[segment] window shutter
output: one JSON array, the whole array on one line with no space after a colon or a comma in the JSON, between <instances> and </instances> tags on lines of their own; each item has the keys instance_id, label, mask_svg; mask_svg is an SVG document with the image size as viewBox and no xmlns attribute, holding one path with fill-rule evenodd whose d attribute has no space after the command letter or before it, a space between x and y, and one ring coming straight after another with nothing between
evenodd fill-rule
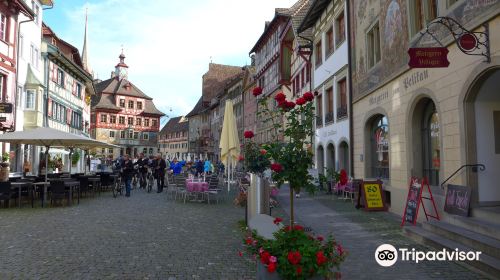
<instances>
[{"instance_id":1,"label":"window shutter","mask_svg":"<svg viewBox=\"0 0 500 280\"><path fill-rule=\"evenodd\" d=\"M66 115L67 121L66 119L67 123L67 124L71 124L72 110L68 108L66 112L68 114Z\"/></svg>"},{"instance_id":2,"label":"window shutter","mask_svg":"<svg viewBox=\"0 0 500 280\"><path fill-rule=\"evenodd\" d=\"M47 108L48 112L48 116L52 116L52 101L50 98L48 101L48 110Z\"/></svg>"},{"instance_id":3,"label":"window shutter","mask_svg":"<svg viewBox=\"0 0 500 280\"><path fill-rule=\"evenodd\" d=\"M73 80L72 87L72 94L76 96L76 80Z\"/></svg>"}]
</instances>

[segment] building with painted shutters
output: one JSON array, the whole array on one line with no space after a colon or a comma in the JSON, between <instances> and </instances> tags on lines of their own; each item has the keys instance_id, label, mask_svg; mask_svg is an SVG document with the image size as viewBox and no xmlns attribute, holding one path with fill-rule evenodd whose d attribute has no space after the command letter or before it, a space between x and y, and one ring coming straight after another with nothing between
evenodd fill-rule
<instances>
[{"instance_id":1,"label":"building with painted shutters","mask_svg":"<svg viewBox=\"0 0 500 280\"><path fill-rule=\"evenodd\" d=\"M107 157L112 156L114 159L120 155L127 154L133 156L143 153L146 155L155 155L158 151L158 137L160 122L160 118L166 114L158 110L154 104L152 98L148 96L128 79L128 66L125 62L125 56L122 51L119 57L119 63L115 66L115 70L109 79L95 83L96 95L92 100L91 127L91 134L95 139L120 146L123 148L95 150L95 153L100 156Z\"/></svg>"}]
</instances>

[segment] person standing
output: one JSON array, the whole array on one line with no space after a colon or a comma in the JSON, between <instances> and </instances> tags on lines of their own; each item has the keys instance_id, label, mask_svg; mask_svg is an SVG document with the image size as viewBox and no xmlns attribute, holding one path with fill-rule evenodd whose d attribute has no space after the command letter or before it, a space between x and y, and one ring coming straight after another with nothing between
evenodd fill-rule
<instances>
[{"instance_id":1,"label":"person standing","mask_svg":"<svg viewBox=\"0 0 500 280\"><path fill-rule=\"evenodd\" d=\"M134 169L134 165L128 154L124 156L124 161L122 166L123 178L125 182L126 188L126 197L130 197L131 187L131 182L133 175L135 171Z\"/></svg>"},{"instance_id":2,"label":"person standing","mask_svg":"<svg viewBox=\"0 0 500 280\"><path fill-rule=\"evenodd\" d=\"M204 167L203 163L201 159L200 159L196 161L196 176L199 176L203 173Z\"/></svg>"},{"instance_id":3,"label":"person standing","mask_svg":"<svg viewBox=\"0 0 500 280\"><path fill-rule=\"evenodd\" d=\"M156 168L157 186L157 193L161 193L163 191L165 176L165 171L167 167L165 160L162 158L160 154L158 154L156 160L156 165L155 170Z\"/></svg>"},{"instance_id":4,"label":"person standing","mask_svg":"<svg viewBox=\"0 0 500 280\"><path fill-rule=\"evenodd\" d=\"M205 174L209 175L210 173L211 175L211 170L212 168L211 163L209 159L207 159L204 163L204 170Z\"/></svg>"},{"instance_id":5,"label":"person standing","mask_svg":"<svg viewBox=\"0 0 500 280\"><path fill-rule=\"evenodd\" d=\"M148 164L148 159L146 158L144 158L144 154L142 153L139 154L139 159L133 164L138 166L139 177L140 187L144 189L145 189L146 185L147 170Z\"/></svg>"}]
</instances>

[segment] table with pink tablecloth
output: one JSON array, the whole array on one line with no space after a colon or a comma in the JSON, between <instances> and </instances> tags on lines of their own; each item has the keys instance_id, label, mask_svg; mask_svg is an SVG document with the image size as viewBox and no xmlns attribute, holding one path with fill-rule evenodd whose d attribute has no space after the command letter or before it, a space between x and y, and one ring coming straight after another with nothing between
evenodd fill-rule
<instances>
[{"instance_id":1,"label":"table with pink tablecloth","mask_svg":"<svg viewBox=\"0 0 500 280\"><path fill-rule=\"evenodd\" d=\"M186 181L186 190L189 192L202 192L207 191L209 190L209 186L208 182L201 182L194 180L195 181L188 179Z\"/></svg>"}]
</instances>

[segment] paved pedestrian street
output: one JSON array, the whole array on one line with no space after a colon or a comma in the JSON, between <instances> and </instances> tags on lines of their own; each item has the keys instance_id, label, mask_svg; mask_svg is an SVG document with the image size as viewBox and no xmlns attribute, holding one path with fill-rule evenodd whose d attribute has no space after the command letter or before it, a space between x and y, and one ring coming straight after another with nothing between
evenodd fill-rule
<instances>
[{"instance_id":1,"label":"paved pedestrian street","mask_svg":"<svg viewBox=\"0 0 500 280\"><path fill-rule=\"evenodd\" d=\"M356 210L353 204L349 201L339 200L336 196L333 200L331 195L318 194L312 197L303 193L300 198L294 200L295 221L309 228L315 233L325 236L332 233L335 239L350 253L341 267L342 279L467 279L477 280L486 278L480 274L454 262L442 261L426 261L416 264L412 262L403 262L399 261L391 267L382 267L377 264L374 257L376 248L383 244L390 244L398 248L406 248L426 251L437 250L437 249L418 244L403 234L400 225L400 219L393 214L385 212L366 212L362 210ZM283 187L279 194L280 208L273 211L273 217L284 217L288 222L289 208L289 193L287 187Z\"/></svg>"},{"instance_id":2,"label":"paved pedestrian street","mask_svg":"<svg viewBox=\"0 0 500 280\"><path fill-rule=\"evenodd\" d=\"M234 207L229 199L225 202L210 205L193 202L185 204L166 199L166 194L148 193L141 190L135 190L130 198L120 197L114 199L110 193L104 193L99 197L84 199L79 204L71 207L33 208L26 206L20 208L0 209L0 279L177 279L255 279L254 265L247 260L238 256L238 250L241 250L241 233L236 223L244 218L244 209Z\"/></svg>"}]
</instances>

